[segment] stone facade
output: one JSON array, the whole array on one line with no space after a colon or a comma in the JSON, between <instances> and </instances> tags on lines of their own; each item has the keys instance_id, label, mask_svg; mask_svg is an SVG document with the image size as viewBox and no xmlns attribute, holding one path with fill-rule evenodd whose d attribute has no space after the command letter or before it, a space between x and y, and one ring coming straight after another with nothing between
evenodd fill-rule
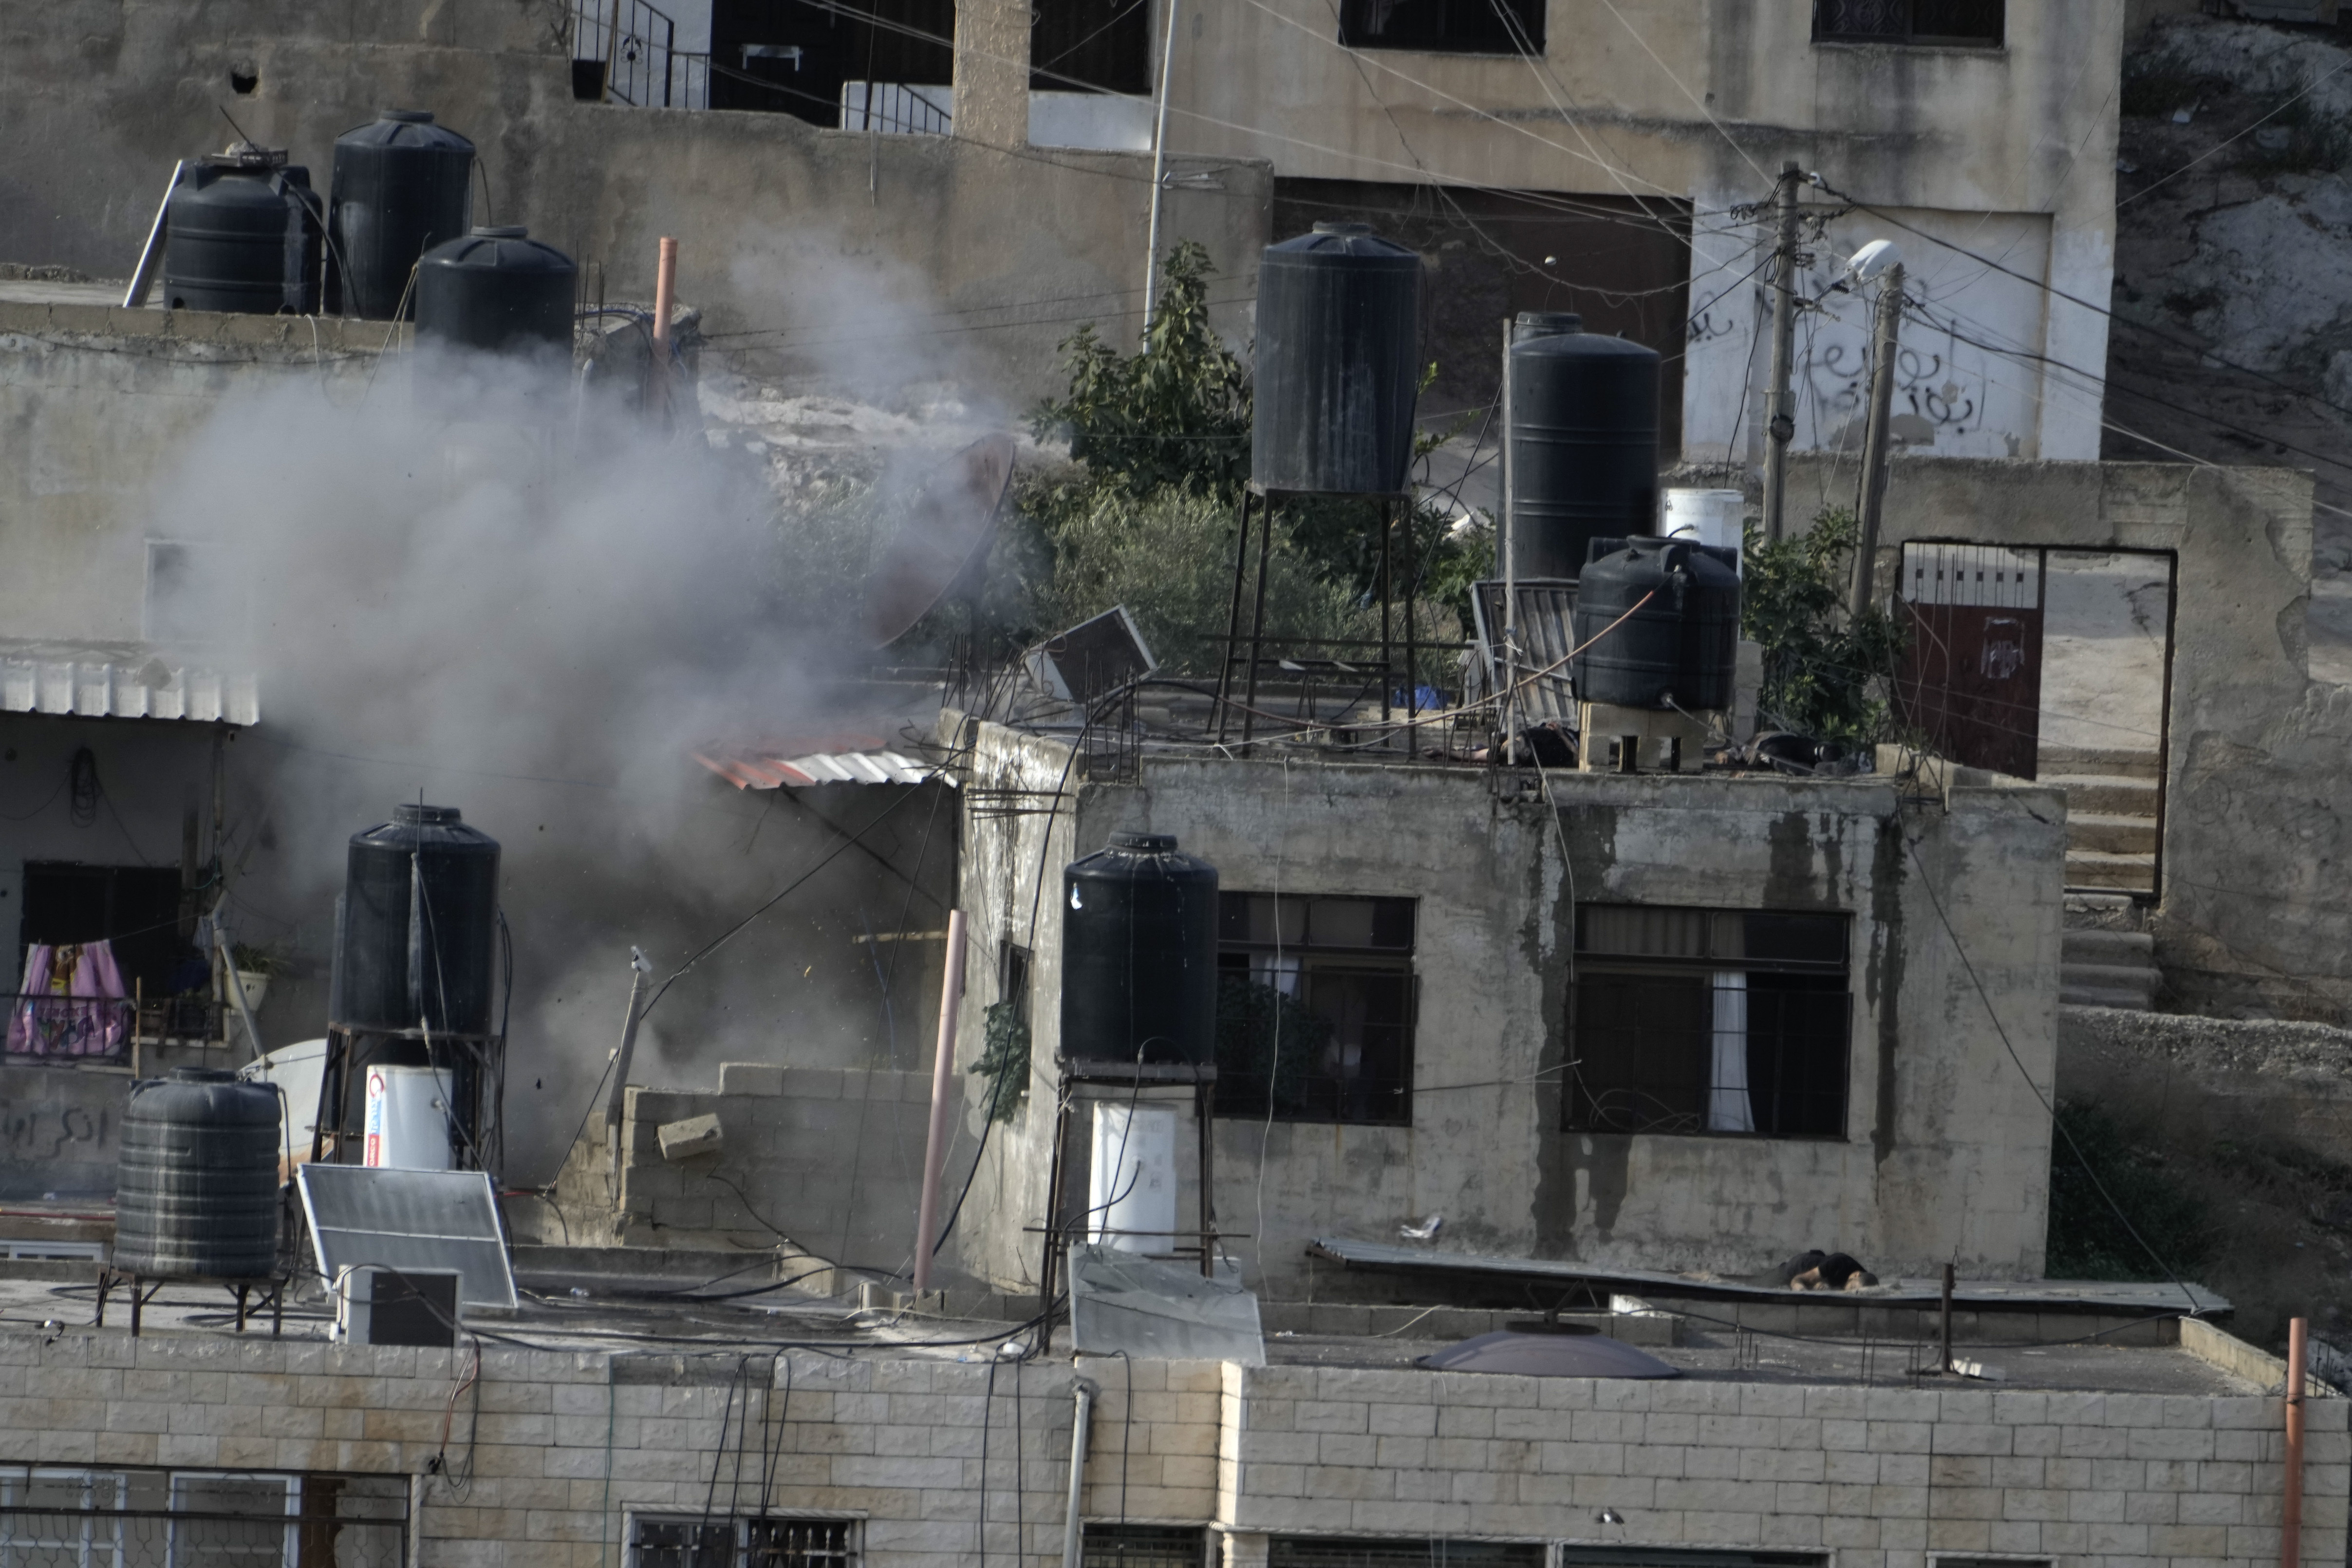
<instances>
[{"instance_id":1,"label":"stone facade","mask_svg":"<svg viewBox=\"0 0 2352 1568\"><path fill-rule=\"evenodd\" d=\"M2277 1398L1772 1384L1698 1378L1654 1383L1315 1367L1086 1360L1081 1372L1098 1385L1081 1508L1087 1520L1207 1524L1222 1534L1231 1568L1263 1561L1268 1535L1392 1535L1819 1552L1829 1568L1924 1568L1937 1552L2054 1557L2072 1568L2204 1568L2276 1562L2283 1441ZM732 1479L739 1442L772 1466L768 1507L862 1517L863 1550L875 1568L942 1568L978 1561L983 1514L989 1556L1045 1563L1059 1557L1072 1414L1071 1367L794 1352L616 1355L484 1348L478 1419L460 1402L448 1453L467 1489L427 1471L471 1353L192 1336L74 1331L0 1335L0 1462L372 1473L412 1477L415 1568L609 1568L631 1512L752 1512L758 1505ZM2303 1560L2342 1560L2348 1461L2345 1400L2309 1400Z\"/></svg>"}]
</instances>

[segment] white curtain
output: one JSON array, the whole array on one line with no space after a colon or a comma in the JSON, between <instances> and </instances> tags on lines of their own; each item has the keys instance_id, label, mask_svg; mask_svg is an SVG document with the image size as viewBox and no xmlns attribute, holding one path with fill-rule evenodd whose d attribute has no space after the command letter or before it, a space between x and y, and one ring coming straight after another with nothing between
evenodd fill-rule
<instances>
[{"instance_id":1,"label":"white curtain","mask_svg":"<svg viewBox=\"0 0 2352 1568\"><path fill-rule=\"evenodd\" d=\"M1716 972L1712 976L1712 1055L1707 1125L1710 1131L1751 1132L1755 1131L1748 1073L1748 994L1745 972Z\"/></svg>"}]
</instances>

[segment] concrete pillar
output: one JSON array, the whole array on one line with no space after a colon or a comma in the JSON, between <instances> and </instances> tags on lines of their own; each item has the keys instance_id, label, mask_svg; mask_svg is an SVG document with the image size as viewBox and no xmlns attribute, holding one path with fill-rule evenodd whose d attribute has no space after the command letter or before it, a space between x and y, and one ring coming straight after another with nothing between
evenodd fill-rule
<instances>
[{"instance_id":1,"label":"concrete pillar","mask_svg":"<svg viewBox=\"0 0 2352 1568\"><path fill-rule=\"evenodd\" d=\"M952 125L955 135L1000 147L1026 145L1028 131L1028 83L1032 16L1029 0L960 0L956 6Z\"/></svg>"}]
</instances>

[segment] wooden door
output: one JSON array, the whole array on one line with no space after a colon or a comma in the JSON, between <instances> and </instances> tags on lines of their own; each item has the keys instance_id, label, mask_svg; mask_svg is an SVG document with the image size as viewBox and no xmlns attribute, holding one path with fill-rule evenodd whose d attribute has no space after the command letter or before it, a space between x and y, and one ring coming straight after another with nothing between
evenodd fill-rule
<instances>
[{"instance_id":1,"label":"wooden door","mask_svg":"<svg viewBox=\"0 0 2352 1568\"><path fill-rule=\"evenodd\" d=\"M2030 780L2036 777L2043 630L2043 563L2041 550L1955 543L1909 543L1905 548L1896 609L1910 639L1895 692L1899 716L1923 736L1928 750L1952 762Z\"/></svg>"}]
</instances>

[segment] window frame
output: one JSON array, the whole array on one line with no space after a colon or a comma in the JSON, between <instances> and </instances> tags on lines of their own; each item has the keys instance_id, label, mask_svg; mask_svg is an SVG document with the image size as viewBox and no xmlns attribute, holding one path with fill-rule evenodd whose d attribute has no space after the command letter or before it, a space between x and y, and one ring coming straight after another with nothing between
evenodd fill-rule
<instances>
[{"instance_id":1,"label":"window frame","mask_svg":"<svg viewBox=\"0 0 2352 1568\"><path fill-rule=\"evenodd\" d=\"M772 1510L755 1515L685 1513L633 1509L626 1510L624 1531L624 1568L643 1568L641 1532L646 1525L727 1528L730 1533L728 1560L717 1568L752 1568L750 1554L751 1530L760 1525L835 1524L844 1526L844 1546L838 1554L827 1553L817 1559L835 1568L865 1568L866 1510L807 1509ZM697 1568L691 1562L685 1568Z\"/></svg>"},{"instance_id":2,"label":"window frame","mask_svg":"<svg viewBox=\"0 0 2352 1568\"><path fill-rule=\"evenodd\" d=\"M2000 20L1995 35L1990 38L1962 34L1922 33L1907 23L1900 32L1868 33L1827 31L1824 16L1839 0L1814 0L1810 37L1815 46L1950 49L1979 53L2007 52L2006 0L1990 0L2000 7ZM1916 6L1916 0L1887 0L1909 8ZM1916 8L1909 13L1916 22Z\"/></svg>"},{"instance_id":3,"label":"window frame","mask_svg":"<svg viewBox=\"0 0 2352 1568\"><path fill-rule=\"evenodd\" d=\"M1566 1008L1568 1061L1560 1108L1561 1131L1586 1135L1709 1138L1744 1141L1850 1142L1854 1090L1853 913L1843 910L1800 910L1595 902L1579 902L1572 915L1573 967ZM1613 1125L1601 1098L1607 1094L1667 1092L1687 1087L1675 1080L1635 1076L1595 1089L1581 1070L1589 1049L1588 1029L1630 1033L1643 1026L1644 1019L1586 1021L1586 1006L1606 994L1596 981L1631 996L1637 1009L1641 984L1693 983L1691 1002L1707 1011L1696 1026L1696 1110L1675 1111L1648 1124ZM1759 1033L1751 1023L1756 996L1822 997L1821 1016L1835 1016L1833 1045L1818 1019L1806 1021L1801 1001L1782 1002L1770 1030L1780 1050L1787 1051L1791 1035L1801 1047L1821 1048L1823 1059L1792 1068L1787 1057L1778 1058L1769 1098L1781 1123L1806 1121L1803 1090L1799 1089L1793 1109L1784 1108L1790 1079L1811 1066L1816 1082L1836 1085L1834 1115L1820 1115L1818 1131L1781 1131L1754 1126L1759 1102L1748 1054ZM1596 951L1587 946L1590 917L1622 911L1661 917L1694 916L1704 933L1699 951L1672 954ZM1750 918L1777 915L1835 924L1837 958L1748 952ZM1717 998L1738 993L1737 1026L1742 1042L1737 1086L1717 1084L1716 1042L1725 1016ZM1720 1093L1735 1093L1748 1128L1712 1126ZM1726 921L1738 923L1739 952L1717 950L1717 942ZM1758 975L1794 982L1786 985L1753 986ZM1724 987L1723 975L1738 974L1739 985Z\"/></svg>"},{"instance_id":4,"label":"window frame","mask_svg":"<svg viewBox=\"0 0 2352 1568\"><path fill-rule=\"evenodd\" d=\"M208 1514L214 1510L182 1508L183 1488L186 1482L223 1481L241 1483L273 1482L280 1483L286 1509L282 1516L256 1513L250 1517L256 1524L281 1516L286 1522L280 1535L279 1558L281 1568L299 1568L301 1502L304 1479L299 1472L203 1469L190 1470L173 1469L170 1475L166 1492L169 1519L166 1531L165 1563L168 1568L190 1568L182 1563L177 1520L182 1514Z\"/></svg>"},{"instance_id":5,"label":"window frame","mask_svg":"<svg viewBox=\"0 0 2352 1568\"><path fill-rule=\"evenodd\" d=\"M1340 47L1406 53L1482 56L1538 60L1548 58L1548 0L1388 0L1391 5L1409 3L1463 7L1469 12L1491 12L1496 5L1508 5L1518 26L1519 37L1480 37L1449 42L1440 36L1393 39L1363 32L1361 24L1364 8L1382 0L1339 0L1336 34Z\"/></svg>"},{"instance_id":6,"label":"window frame","mask_svg":"<svg viewBox=\"0 0 2352 1568\"><path fill-rule=\"evenodd\" d=\"M1286 1111L1272 1105L1272 1085L1246 1102L1235 1091L1243 1076L1220 1071L1213 1116L1303 1124L1402 1128L1413 1126L1421 979L1415 963L1420 900L1412 897L1348 893L1289 893L1225 889L1220 892L1218 956L1219 1003L1222 1015L1226 976L1237 973L1255 982L1254 957L1271 954L1278 964L1295 963L1299 989L1310 996L1316 973L1392 975L1399 983L1400 1033L1394 1071L1384 1079L1398 1106L1391 1115L1348 1114L1347 1101L1359 1093L1381 1094L1382 1079L1355 1080L1318 1073L1301 1082L1311 1102L1300 1110ZM1313 938L1314 905L1372 903L1370 935L1377 940L1385 905L1389 920L1402 919L1404 939L1401 944L1321 942ZM1271 900L1276 934L1271 941L1229 935L1231 900ZM1284 936L1283 905L1299 905L1300 941ZM1328 1089L1335 1102L1328 1110L1314 1107L1313 1100ZM1289 992L1282 993L1304 1007L1311 1005ZM1223 1059L1225 1044L1220 1025L1219 1055Z\"/></svg>"}]
</instances>

